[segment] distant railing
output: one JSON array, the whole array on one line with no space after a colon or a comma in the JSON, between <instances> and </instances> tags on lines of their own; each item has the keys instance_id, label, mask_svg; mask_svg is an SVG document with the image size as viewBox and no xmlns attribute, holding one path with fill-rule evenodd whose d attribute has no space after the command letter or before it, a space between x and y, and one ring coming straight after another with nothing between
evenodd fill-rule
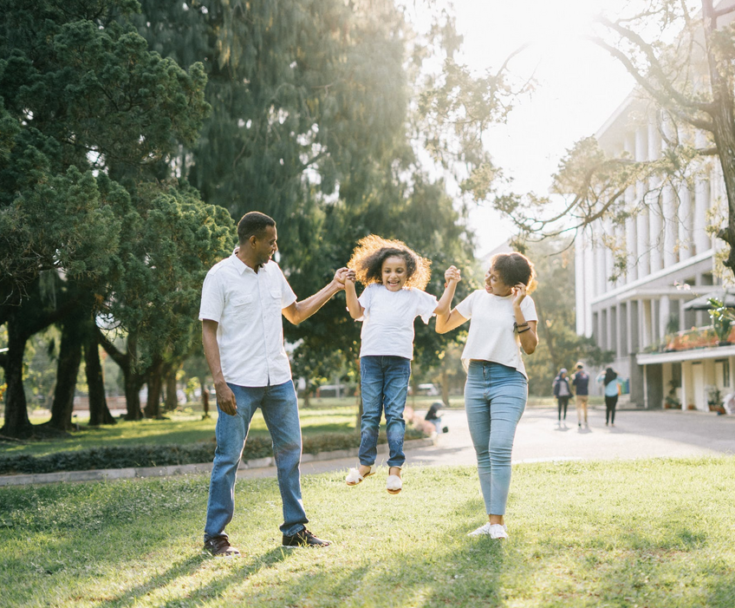
<instances>
[{"instance_id":1,"label":"distant railing","mask_svg":"<svg viewBox=\"0 0 735 608\"><path fill-rule=\"evenodd\" d=\"M735 344L735 327L732 328L726 341L719 340L713 326L700 327L671 334L667 334L662 342L647 347L643 352L651 353L662 352L673 352L705 348Z\"/></svg>"}]
</instances>

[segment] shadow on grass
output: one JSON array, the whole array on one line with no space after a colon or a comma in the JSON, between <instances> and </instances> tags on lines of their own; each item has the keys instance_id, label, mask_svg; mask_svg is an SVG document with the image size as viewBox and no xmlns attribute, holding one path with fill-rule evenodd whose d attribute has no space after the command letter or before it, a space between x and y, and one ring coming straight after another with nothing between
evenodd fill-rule
<instances>
[{"instance_id":1,"label":"shadow on grass","mask_svg":"<svg viewBox=\"0 0 735 608\"><path fill-rule=\"evenodd\" d=\"M177 598L162 604L162 606L180 606L184 603L190 603L198 605L201 601L215 599L223 595L231 585L241 583L264 567L268 567L285 559L290 554L279 546L262 555L249 558L214 558L204 553L190 557L176 564L164 573L153 577L115 598L96 604L99 608L124 606L134 604L152 591L173 584L177 579L193 575L205 562L212 560L228 560L233 559L233 567L226 576L216 577L207 584L200 587L186 596L185 600Z\"/></svg>"},{"instance_id":2,"label":"shadow on grass","mask_svg":"<svg viewBox=\"0 0 735 608\"><path fill-rule=\"evenodd\" d=\"M414 532L408 527L395 542L402 543L388 556L374 561L366 556L377 554L368 547L364 547L366 557L346 573L331 570L300 572L283 585L271 585L248 597L248 606L284 605L289 606L409 606L498 607L504 605L503 581L510 569L512 578L525 575L524 559L512 546L488 537L467 537L468 532L476 527L472 521L478 518L478 508L482 502L472 499L452 511L463 523L448 529L438 529L428 551L425 542L424 532ZM333 559L325 558L332 562L340 561L336 554ZM411 549L411 544L415 539L415 548ZM392 542L384 539L377 542Z\"/></svg>"}]
</instances>

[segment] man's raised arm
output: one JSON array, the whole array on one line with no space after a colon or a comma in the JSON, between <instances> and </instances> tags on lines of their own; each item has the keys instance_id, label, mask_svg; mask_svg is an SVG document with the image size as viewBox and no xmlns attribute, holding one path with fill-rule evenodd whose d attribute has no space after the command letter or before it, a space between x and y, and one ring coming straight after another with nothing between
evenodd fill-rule
<instances>
[{"instance_id":1,"label":"man's raised arm","mask_svg":"<svg viewBox=\"0 0 735 608\"><path fill-rule=\"evenodd\" d=\"M295 302L282 310L282 313L291 324L297 325L311 316L315 313L330 299L337 293L344 289L344 284L347 272L350 271L346 268L340 268L335 274L331 282L317 293L306 299L300 302Z\"/></svg>"}]
</instances>

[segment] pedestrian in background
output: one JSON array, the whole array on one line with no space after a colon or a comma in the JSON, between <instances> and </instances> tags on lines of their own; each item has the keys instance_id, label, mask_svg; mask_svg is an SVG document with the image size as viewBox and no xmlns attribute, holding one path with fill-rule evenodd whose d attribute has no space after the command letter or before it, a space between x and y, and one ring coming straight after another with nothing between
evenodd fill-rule
<instances>
[{"instance_id":1,"label":"pedestrian in background","mask_svg":"<svg viewBox=\"0 0 735 608\"><path fill-rule=\"evenodd\" d=\"M558 402L558 420L560 424L562 420L566 420L568 402L571 395L571 390L567 376L567 370L562 367L553 382L553 393Z\"/></svg>"},{"instance_id":2,"label":"pedestrian in background","mask_svg":"<svg viewBox=\"0 0 735 608\"><path fill-rule=\"evenodd\" d=\"M576 397L576 405L578 420L578 427L582 427L582 421L584 421L585 427L588 427L588 409L589 387L589 376L584 370L584 365L579 361L576 366L576 371L572 379L572 385L574 389Z\"/></svg>"},{"instance_id":3,"label":"pedestrian in background","mask_svg":"<svg viewBox=\"0 0 735 608\"><path fill-rule=\"evenodd\" d=\"M616 407L621 389L621 382L619 377L612 367L608 367L605 371L600 373L597 378L597 382L604 384L604 391L606 410L606 417L605 426L609 424L614 427Z\"/></svg>"}]
</instances>

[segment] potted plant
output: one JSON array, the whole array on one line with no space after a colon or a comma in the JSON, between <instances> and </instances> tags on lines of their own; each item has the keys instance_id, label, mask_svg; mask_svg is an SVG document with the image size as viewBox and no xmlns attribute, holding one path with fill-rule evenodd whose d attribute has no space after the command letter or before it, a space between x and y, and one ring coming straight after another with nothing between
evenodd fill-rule
<instances>
[{"instance_id":1,"label":"potted plant","mask_svg":"<svg viewBox=\"0 0 735 608\"><path fill-rule=\"evenodd\" d=\"M734 318L730 309L726 308L724 303L714 298L710 298L709 303L712 307L708 312L712 321L714 331L717 337L718 343L721 346L729 344L729 338Z\"/></svg>"},{"instance_id":2,"label":"potted plant","mask_svg":"<svg viewBox=\"0 0 735 608\"><path fill-rule=\"evenodd\" d=\"M723 414L725 413L723 405L722 395L718 387L708 387L708 402L709 410L716 412L719 414Z\"/></svg>"}]
</instances>

